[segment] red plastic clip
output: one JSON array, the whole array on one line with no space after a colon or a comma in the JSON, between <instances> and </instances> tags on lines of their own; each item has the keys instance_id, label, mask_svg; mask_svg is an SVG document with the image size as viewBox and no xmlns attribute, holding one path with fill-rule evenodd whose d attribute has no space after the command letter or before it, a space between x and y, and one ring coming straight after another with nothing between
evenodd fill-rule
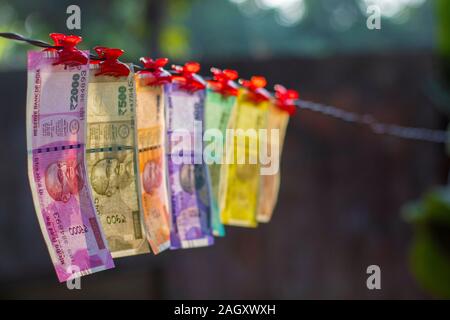
<instances>
[{"instance_id":1,"label":"red plastic clip","mask_svg":"<svg viewBox=\"0 0 450 320\"><path fill-rule=\"evenodd\" d=\"M117 77L123 76L127 77L130 73L130 68L124 63L119 61L118 59L124 52L123 50L116 48L110 48L98 46L94 48L94 49L101 60L91 60L91 64L99 64L99 71L94 76L103 75L107 75Z\"/></svg>"},{"instance_id":2,"label":"red plastic clip","mask_svg":"<svg viewBox=\"0 0 450 320\"><path fill-rule=\"evenodd\" d=\"M278 84L274 86L275 94L276 106L282 110L286 111L290 115L292 116L296 112L297 108L295 104L295 101L299 99L299 94L296 90L288 89L287 89L283 86Z\"/></svg>"},{"instance_id":3,"label":"red plastic clip","mask_svg":"<svg viewBox=\"0 0 450 320\"><path fill-rule=\"evenodd\" d=\"M213 80L207 81L213 90L225 96L238 96L238 86L236 82L234 82L238 77L238 71L226 69L222 70L215 68L211 68L211 72L213 73Z\"/></svg>"},{"instance_id":4,"label":"red plastic clip","mask_svg":"<svg viewBox=\"0 0 450 320\"><path fill-rule=\"evenodd\" d=\"M76 48L76 45L82 41L82 37L73 35L66 35L59 33L51 33L50 36L54 42L54 46L59 48L49 48L44 51L56 51L58 54L58 60L52 65L56 65L63 64L71 67L88 64L89 58L88 54Z\"/></svg>"},{"instance_id":5,"label":"red plastic clip","mask_svg":"<svg viewBox=\"0 0 450 320\"><path fill-rule=\"evenodd\" d=\"M173 65L172 67L177 74L172 76L173 82L179 82L182 89L192 92L199 90L206 89L206 83L202 77L196 74L200 69L200 64L196 62L188 62L183 66L179 66Z\"/></svg>"},{"instance_id":6,"label":"red plastic clip","mask_svg":"<svg viewBox=\"0 0 450 320\"><path fill-rule=\"evenodd\" d=\"M162 85L166 83L170 83L172 80L172 75L168 71L163 68L169 61L167 58L159 58L155 60L148 57L141 57L140 60L144 65L144 69L137 72L139 74L145 74L149 76L146 79L146 85Z\"/></svg>"},{"instance_id":7,"label":"red plastic clip","mask_svg":"<svg viewBox=\"0 0 450 320\"><path fill-rule=\"evenodd\" d=\"M245 87L248 91L248 98L256 103L258 103L270 100L271 96L269 92L264 88L266 86L267 82L265 78L261 76L254 76L249 80L247 80L241 79L240 82L244 88Z\"/></svg>"}]
</instances>

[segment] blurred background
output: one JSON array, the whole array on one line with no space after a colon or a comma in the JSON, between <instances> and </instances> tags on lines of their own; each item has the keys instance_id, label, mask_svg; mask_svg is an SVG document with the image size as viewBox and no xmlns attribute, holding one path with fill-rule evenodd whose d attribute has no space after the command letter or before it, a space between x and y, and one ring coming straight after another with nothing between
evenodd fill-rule
<instances>
[{"instance_id":1,"label":"blurred background","mask_svg":"<svg viewBox=\"0 0 450 320\"><path fill-rule=\"evenodd\" d=\"M115 269L81 278L82 290L70 290L58 283L38 225L27 180L25 122L26 72L26 51L33 47L0 38L0 96L3 100L0 134L3 150L0 155L0 298L21 298L254 299L397 299L450 297L450 200L445 187L438 192L433 190L447 184L449 164L445 146L376 135L366 128L348 124L308 111L300 111L292 118L288 129L281 167L282 182L278 204L272 222L257 229L228 228L226 238L218 239L214 247L166 252L158 256L147 255L117 259ZM271 86L277 82L298 90L302 98L360 113L370 113L384 122L446 130L450 110L450 0L242 0L52 1L0 0L0 32L17 32L29 37L49 41L48 34L54 32L81 34L84 40L80 48L92 48L95 44L126 49L123 60L137 62L140 56L169 57L174 64L198 59L206 76L211 66L237 69L244 79L256 74L266 76ZM66 29L66 7L75 3L81 7L81 31ZM381 267L381 290L368 290L366 268L373 263ZM369 30L366 25L368 5L381 7L381 30Z\"/></svg>"}]
</instances>

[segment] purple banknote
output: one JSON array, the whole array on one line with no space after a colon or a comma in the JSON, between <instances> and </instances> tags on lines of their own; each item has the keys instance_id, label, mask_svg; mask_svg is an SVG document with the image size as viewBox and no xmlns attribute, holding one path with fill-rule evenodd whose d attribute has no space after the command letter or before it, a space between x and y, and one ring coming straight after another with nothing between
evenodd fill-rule
<instances>
[{"instance_id":1,"label":"purple banknote","mask_svg":"<svg viewBox=\"0 0 450 320\"><path fill-rule=\"evenodd\" d=\"M85 109L87 96L88 65L72 67L55 64L57 52L36 52L32 51L28 56L28 75L27 114L26 118L29 178L36 212L48 250L60 282L73 278L115 267L96 214L87 179L85 164Z\"/></svg>"},{"instance_id":2,"label":"purple banknote","mask_svg":"<svg viewBox=\"0 0 450 320\"><path fill-rule=\"evenodd\" d=\"M172 220L171 237L171 249L207 246L213 244L210 215L210 194L206 164L202 160L202 152L203 116L205 91L188 92L179 88L176 84L166 87L166 120L168 152L167 157Z\"/></svg>"}]
</instances>

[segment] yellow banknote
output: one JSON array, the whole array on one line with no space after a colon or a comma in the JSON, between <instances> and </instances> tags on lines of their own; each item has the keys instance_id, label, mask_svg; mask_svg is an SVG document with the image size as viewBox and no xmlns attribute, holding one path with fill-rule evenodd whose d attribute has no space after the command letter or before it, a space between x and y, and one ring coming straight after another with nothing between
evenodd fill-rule
<instances>
[{"instance_id":1,"label":"yellow banknote","mask_svg":"<svg viewBox=\"0 0 450 320\"><path fill-rule=\"evenodd\" d=\"M136 74L136 83L137 107L136 109L137 119L138 142L139 156L139 166L142 206L143 204L144 221L147 232L147 238L153 251L156 255L170 247L170 229L169 204L167 188L165 181L166 162L165 161L165 128L164 105L164 85L152 86L146 85L145 74L142 75Z\"/></svg>"},{"instance_id":2,"label":"yellow banknote","mask_svg":"<svg viewBox=\"0 0 450 320\"><path fill-rule=\"evenodd\" d=\"M281 110L273 104L269 106L267 127L268 131L267 142L267 152L270 159L278 158L272 161L277 161L278 164L276 172L271 174L261 175L260 186L260 193L257 214L257 218L258 222L269 222L272 216L273 212L278 196L280 181L280 176L279 167L281 152L289 119L289 114L285 111ZM271 130L278 130L276 137L279 139L272 139ZM262 166L267 167L273 165L273 163L269 163ZM271 153L275 151L275 155Z\"/></svg>"},{"instance_id":3,"label":"yellow banknote","mask_svg":"<svg viewBox=\"0 0 450 320\"><path fill-rule=\"evenodd\" d=\"M255 103L247 99L245 91L241 90L239 94L237 103L234 109L227 132L227 146L225 150L225 157L226 164L222 166L220 193L220 197L221 218L223 223L229 225L252 227L257 227L257 222L256 215L258 203L258 199L260 184L260 166L258 156L259 148L258 146L259 142L258 133L259 129L264 129L267 125L267 113L269 102Z\"/></svg>"},{"instance_id":4,"label":"yellow banknote","mask_svg":"<svg viewBox=\"0 0 450 320\"><path fill-rule=\"evenodd\" d=\"M95 207L102 224L113 257L120 257L149 252L149 247L146 240L142 220L137 171L137 153L135 123L135 90L133 73L127 77L95 76L95 72L91 72L88 88L87 121L86 156L89 179Z\"/></svg>"}]
</instances>

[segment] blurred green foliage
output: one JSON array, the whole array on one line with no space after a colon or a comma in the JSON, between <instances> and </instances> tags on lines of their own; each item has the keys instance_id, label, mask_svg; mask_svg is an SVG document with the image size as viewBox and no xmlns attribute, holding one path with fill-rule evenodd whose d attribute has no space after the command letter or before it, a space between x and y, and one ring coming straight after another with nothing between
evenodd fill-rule
<instances>
[{"instance_id":1,"label":"blurred green foliage","mask_svg":"<svg viewBox=\"0 0 450 320\"><path fill-rule=\"evenodd\" d=\"M434 295L441 298L450 298L450 192L449 188L434 191L428 194L419 202L408 205L405 209L405 218L414 225L415 230L413 243L410 256L412 269L415 276L421 285Z\"/></svg>"},{"instance_id":2,"label":"blurred green foliage","mask_svg":"<svg viewBox=\"0 0 450 320\"><path fill-rule=\"evenodd\" d=\"M52 32L60 32L80 35L84 38L81 48L91 48L96 45L103 45L113 47L126 47L126 55L134 57L144 53L149 49L147 45L149 34L145 17L146 11L146 1L141 2L128 0L96 1L80 1L62 0L54 1L46 0L32 1L20 0L8 1L0 0L0 30L19 33L32 38L40 39L50 42L48 34ZM30 49L29 46L5 40L0 40L0 57L2 66L14 64L25 66L23 62L25 56L24 52ZM66 9L70 4L78 4L81 9L81 21L82 27L80 31L66 29L66 22L67 16Z\"/></svg>"},{"instance_id":3,"label":"blurred green foliage","mask_svg":"<svg viewBox=\"0 0 450 320\"><path fill-rule=\"evenodd\" d=\"M409 205L405 207L405 218L414 225L414 238L410 255L412 270L419 283L430 292L437 297L450 299L450 186L428 193L418 202ZM440 85L440 94L448 97L448 93L445 89L450 87L450 1L446 0L437 0L436 10L438 17L438 21L437 26L439 43L439 51L441 56L442 85ZM450 114L450 106L447 99L440 99L442 102L441 109ZM450 144L447 144L447 153L450 154Z\"/></svg>"},{"instance_id":4,"label":"blurred green foliage","mask_svg":"<svg viewBox=\"0 0 450 320\"><path fill-rule=\"evenodd\" d=\"M136 1L132 0L41 0L37 1L21 0L0 0L0 30L20 33L29 37L47 40L49 32L58 32L80 34L85 38L81 48L91 48L96 45L126 48L124 60L136 61L142 55L162 55L178 60L201 58L217 59L238 56L257 58L278 55L305 55L318 56L340 52L424 49L431 49L434 44L434 29L433 0L407 0L416 5L406 6L393 16L382 18L382 30L367 30L365 6L368 0L163 0ZM25 53L29 46L0 39L0 68L24 67ZM82 28L80 32L73 32L66 29L66 8L72 4L80 5Z\"/></svg>"},{"instance_id":5,"label":"blurred green foliage","mask_svg":"<svg viewBox=\"0 0 450 320\"><path fill-rule=\"evenodd\" d=\"M194 54L201 56L226 57L231 55L261 57L285 55L296 56L301 55L320 56L338 53L373 52L419 49L431 49L434 45L434 19L433 0L423 2L416 0L417 6L404 6L396 15L382 18L381 30L369 30L366 25L366 0L211 0L206 1L196 1L187 21L187 25L191 31L191 41ZM302 14L287 25L281 15L284 11L286 15L295 10L295 3L302 4ZM292 9L288 4L293 2Z\"/></svg>"}]
</instances>

